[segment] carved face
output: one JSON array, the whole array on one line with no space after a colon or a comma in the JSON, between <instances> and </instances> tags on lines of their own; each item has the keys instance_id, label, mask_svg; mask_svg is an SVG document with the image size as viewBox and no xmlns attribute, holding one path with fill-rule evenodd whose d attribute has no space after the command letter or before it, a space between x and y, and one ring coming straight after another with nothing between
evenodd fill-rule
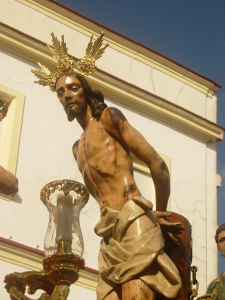
<instances>
[{"instance_id":1,"label":"carved face","mask_svg":"<svg viewBox=\"0 0 225 300\"><path fill-rule=\"evenodd\" d=\"M218 238L218 247L220 251L222 256L225 258L225 231L223 231L219 233Z\"/></svg>"},{"instance_id":2,"label":"carved face","mask_svg":"<svg viewBox=\"0 0 225 300\"><path fill-rule=\"evenodd\" d=\"M57 82L56 87L56 92L59 99L63 106L66 113L67 113L68 119L70 121L82 115L82 114L86 109L86 101L85 101L83 88L81 83L77 78L73 76L69 76L65 75L60 78Z\"/></svg>"}]
</instances>

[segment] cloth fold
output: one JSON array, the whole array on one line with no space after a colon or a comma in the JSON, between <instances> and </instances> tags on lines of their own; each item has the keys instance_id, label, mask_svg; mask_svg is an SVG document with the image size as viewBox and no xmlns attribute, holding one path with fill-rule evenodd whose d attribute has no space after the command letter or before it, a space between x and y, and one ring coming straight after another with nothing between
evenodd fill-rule
<instances>
[{"instance_id":1,"label":"cloth fold","mask_svg":"<svg viewBox=\"0 0 225 300\"><path fill-rule=\"evenodd\" d=\"M104 208L101 213L101 217L95 228L95 233L103 238L101 242L99 256L99 282L97 288L97 296L98 300L102 300L118 285L138 277L151 288L169 298L175 298L181 288L181 279L178 271L176 267L167 255L163 252L164 242L160 228L157 223L154 214L151 212L152 206L151 202L142 197L135 197L123 206L121 212L110 208Z\"/></svg>"}]
</instances>

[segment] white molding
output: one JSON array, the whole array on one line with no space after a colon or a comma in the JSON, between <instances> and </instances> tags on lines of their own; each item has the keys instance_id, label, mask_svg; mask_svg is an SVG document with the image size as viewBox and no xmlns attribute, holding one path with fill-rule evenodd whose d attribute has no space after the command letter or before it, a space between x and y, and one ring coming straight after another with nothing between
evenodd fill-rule
<instances>
[{"instance_id":1,"label":"white molding","mask_svg":"<svg viewBox=\"0 0 225 300\"><path fill-rule=\"evenodd\" d=\"M210 121L188 111L168 101L141 89L103 72L97 69L87 80L92 84L94 88L102 91L105 96L113 100L121 103L138 111L181 130L208 143L213 140L222 141L224 129ZM36 63L39 61L54 70L56 65L47 48L42 42L35 40L28 36L0 24L0 39L1 47L7 51L28 60Z\"/></svg>"},{"instance_id":2,"label":"white molding","mask_svg":"<svg viewBox=\"0 0 225 300\"><path fill-rule=\"evenodd\" d=\"M42 262L44 255L28 249L26 249L26 246L22 247L16 243L14 244L4 241L0 239L0 260L16 265L29 269L29 270L40 271L42 270ZM98 274L97 274L86 269L80 271L80 276L78 280L75 284L91 290L96 290L98 279Z\"/></svg>"}]
</instances>

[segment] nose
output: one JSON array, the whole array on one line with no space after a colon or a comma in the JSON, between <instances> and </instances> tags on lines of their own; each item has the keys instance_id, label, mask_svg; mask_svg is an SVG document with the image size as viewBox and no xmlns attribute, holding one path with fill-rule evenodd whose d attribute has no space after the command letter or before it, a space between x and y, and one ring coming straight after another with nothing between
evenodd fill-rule
<instances>
[{"instance_id":1,"label":"nose","mask_svg":"<svg viewBox=\"0 0 225 300\"><path fill-rule=\"evenodd\" d=\"M66 89L65 90L65 101L67 102L72 99L72 94L71 96L70 90Z\"/></svg>"},{"instance_id":2,"label":"nose","mask_svg":"<svg viewBox=\"0 0 225 300\"><path fill-rule=\"evenodd\" d=\"M67 104L72 98L71 96L65 96L65 100Z\"/></svg>"}]
</instances>

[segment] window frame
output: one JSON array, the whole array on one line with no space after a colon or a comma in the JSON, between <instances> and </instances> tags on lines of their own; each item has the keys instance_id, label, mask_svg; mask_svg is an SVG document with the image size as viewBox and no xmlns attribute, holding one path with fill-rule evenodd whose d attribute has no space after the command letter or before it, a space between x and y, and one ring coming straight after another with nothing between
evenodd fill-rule
<instances>
[{"instance_id":1,"label":"window frame","mask_svg":"<svg viewBox=\"0 0 225 300\"><path fill-rule=\"evenodd\" d=\"M7 104L8 106L8 112L6 117L1 121L3 122L2 127L0 139L0 165L8 171L15 175L16 175L18 156L19 148L23 117L24 104L25 100L25 94L10 87L0 83L0 95ZM0 198L10 201L14 197L0 194Z\"/></svg>"}]
</instances>

